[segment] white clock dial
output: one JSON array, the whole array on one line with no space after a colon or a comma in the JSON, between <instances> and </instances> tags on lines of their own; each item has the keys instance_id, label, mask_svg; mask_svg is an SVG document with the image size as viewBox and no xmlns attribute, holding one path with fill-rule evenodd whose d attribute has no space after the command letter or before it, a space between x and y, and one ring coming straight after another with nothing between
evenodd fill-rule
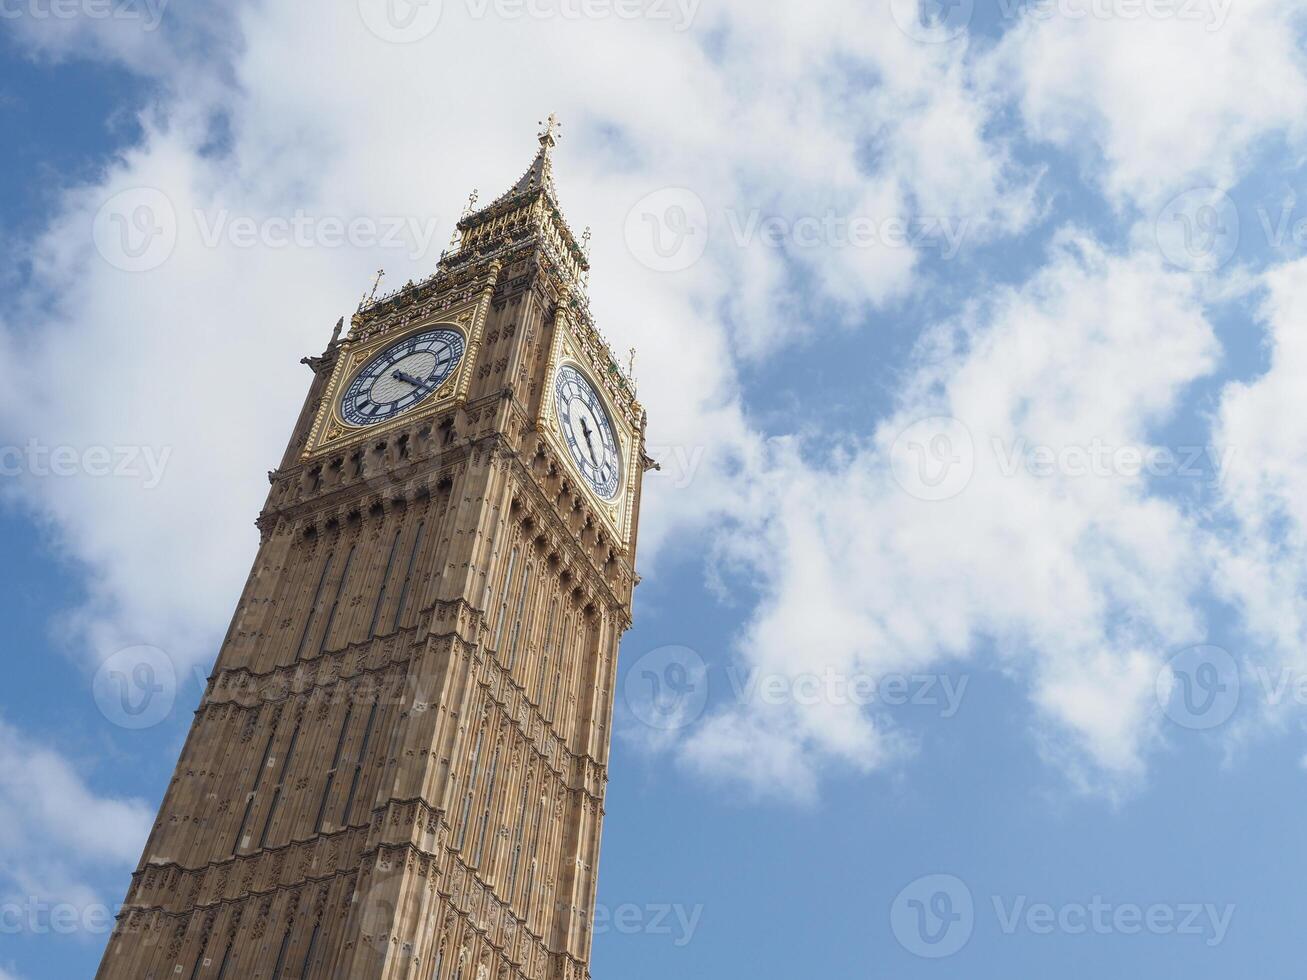
<instances>
[{"instance_id":1,"label":"white clock dial","mask_svg":"<svg viewBox=\"0 0 1307 980\"><path fill-rule=\"evenodd\" d=\"M341 399L341 415L347 423L356 426L370 426L385 421L413 408L428 398L451 376L463 356L465 345L464 337L458 330L443 327L423 331L402 339L376 355L352 380Z\"/></svg>"},{"instance_id":2,"label":"white clock dial","mask_svg":"<svg viewBox=\"0 0 1307 980\"><path fill-rule=\"evenodd\" d=\"M562 433L573 462L587 483L602 499L611 500L617 496L620 483L620 459L614 429L604 403L590 380L571 364L559 368L555 381L555 406Z\"/></svg>"}]
</instances>

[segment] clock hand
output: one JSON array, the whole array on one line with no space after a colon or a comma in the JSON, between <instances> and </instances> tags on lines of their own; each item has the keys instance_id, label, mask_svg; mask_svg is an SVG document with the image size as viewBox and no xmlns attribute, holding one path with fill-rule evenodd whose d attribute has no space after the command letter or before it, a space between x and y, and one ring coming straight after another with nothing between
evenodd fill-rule
<instances>
[{"instance_id":1,"label":"clock hand","mask_svg":"<svg viewBox=\"0 0 1307 980\"><path fill-rule=\"evenodd\" d=\"M589 453L593 462L597 464L597 454L594 447L593 434L583 416L580 420L584 436L585 436Z\"/></svg>"},{"instance_id":2,"label":"clock hand","mask_svg":"<svg viewBox=\"0 0 1307 980\"><path fill-rule=\"evenodd\" d=\"M396 370L392 372L392 376L402 381L418 387L422 386L425 382L401 370Z\"/></svg>"}]
</instances>

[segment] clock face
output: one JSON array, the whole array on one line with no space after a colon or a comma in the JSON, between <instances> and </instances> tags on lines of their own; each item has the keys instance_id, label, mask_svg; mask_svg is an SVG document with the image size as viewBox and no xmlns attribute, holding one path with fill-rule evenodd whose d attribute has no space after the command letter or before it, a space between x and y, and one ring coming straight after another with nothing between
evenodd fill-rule
<instances>
[{"instance_id":1,"label":"clock face","mask_svg":"<svg viewBox=\"0 0 1307 980\"><path fill-rule=\"evenodd\" d=\"M604 404L592 384L581 372L571 365L564 365L558 371L555 382L556 412L572 459L586 481L602 499L611 500L617 495L619 483L619 459L614 430Z\"/></svg>"},{"instance_id":2,"label":"clock face","mask_svg":"<svg viewBox=\"0 0 1307 980\"><path fill-rule=\"evenodd\" d=\"M377 354L352 380L341 399L341 414L346 422L355 426L370 426L386 421L418 405L438 389L451 375L464 355L465 341L461 332L450 328L433 328L404 338Z\"/></svg>"}]
</instances>

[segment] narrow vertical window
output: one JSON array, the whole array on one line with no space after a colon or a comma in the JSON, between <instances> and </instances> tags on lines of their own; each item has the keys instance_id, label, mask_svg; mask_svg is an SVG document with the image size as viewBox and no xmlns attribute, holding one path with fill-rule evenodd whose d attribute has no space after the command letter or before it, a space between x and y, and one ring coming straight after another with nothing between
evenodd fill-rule
<instances>
[{"instance_id":1,"label":"narrow vertical window","mask_svg":"<svg viewBox=\"0 0 1307 980\"><path fill-rule=\"evenodd\" d=\"M529 586L531 566L529 561L523 567L516 608L506 661L507 669L511 672L515 664L519 639L522 631L524 612Z\"/></svg>"},{"instance_id":2,"label":"narrow vertical window","mask_svg":"<svg viewBox=\"0 0 1307 980\"><path fill-rule=\"evenodd\" d=\"M204 954L206 950L202 947L198 952L193 968L189 976L189 980L195 980L199 977L200 971L204 962Z\"/></svg>"},{"instance_id":3,"label":"narrow vertical window","mask_svg":"<svg viewBox=\"0 0 1307 980\"><path fill-rule=\"evenodd\" d=\"M511 903L523 849L529 793L531 784L531 778L530 773L524 773L521 799L519 805L518 823L514 837L514 847L506 889L506 896Z\"/></svg>"},{"instance_id":4,"label":"narrow vertical window","mask_svg":"<svg viewBox=\"0 0 1307 980\"><path fill-rule=\"evenodd\" d=\"M564 615L563 620L562 637L556 661L556 668L554 678L554 682L546 717L551 721L555 720L555 714L564 671L569 657L570 617Z\"/></svg>"},{"instance_id":5,"label":"narrow vertical window","mask_svg":"<svg viewBox=\"0 0 1307 980\"><path fill-rule=\"evenodd\" d=\"M380 695L377 691L369 714L347 797L342 814L341 826L348 826L350 814L360 780L374 726Z\"/></svg>"},{"instance_id":6,"label":"narrow vertical window","mask_svg":"<svg viewBox=\"0 0 1307 980\"><path fill-rule=\"evenodd\" d=\"M247 798L247 802L242 819L236 835L232 850L236 853L242 846L242 839L267 767L275 737L275 732L269 735L259 767L255 775L254 784Z\"/></svg>"},{"instance_id":7,"label":"narrow vertical window","mask_svg":"<svg viewBox=\"0 0 1307 980\"><path fill-rule=\"evenodd\" d=\"M293 927L293 923L287 927L283 937L277 959L271 975L271 980L280 980L282 973L292 934Z\"/></svg>"},{"instance_id":8,"label":"narrow vertical window","mask_svg":"<svg viewBox=\"0 0 1307 980\"><path fill-rule=\"evenodd\" d=\"M315 923L309 942L307 951L300 972L300 976L301 980L307 980L310 975L310 970L312 966L312 962L321 929L321 921L319 918Z\"/></svg>"},{"instance_id":9,"label":"narrow vertical window","mask_svg":"<svg viewBox=\"0 0 1307 980\"><path fill-rule=\"evenodd\" d=\"M540 840L545 815L546 797L542 784L542 791L535 808L534 831L534 840L528 851L532 856L530 864L524 899L524 917L529 921L538 864L537 856L539 852Z\"/></svg>"},{"instance_id":10,"label":"narrow vertical window","mask_svg":"<svg viewBox=\"0 0 1307 980\"><path fill-rule=\"evenodd\" d=\"M497 747L493 756L488 778L488 786L486 792L486 801L482 816L478 840L472 862L473 866L479 866L481 861L492 808L500 751Z\"/></svg>"},{"instance_id":11,"label":"narrow vertical window","mask_svg":"<svg viewBox=\"0 0 1307 980\"><path fill-rule=\"evenodd\" d=\"M396 531L389 554L376 602L369 626L367 638L372 639L375 635L376 628L384 603L396 553L402 529Z\"/></svg>"},{"instance_id":12,"label":"narrow vertical window","mask_svg":"<svg viewBox=\"0 0 1307 980\"><path fill-rule=\"evenodd\" d=\"M331 766L327 774L323 791L315 822L315 833L321 833L325 810L341 761L354 706L352 700L347 708Z\"/></svg>"},{"instance_id":13,"label":"narrow vertical window","mask_svg":"<svg viewBox=\"0 0 1307 980\"><path fill-rule=\"evenodd\" d=\"M325 559L323 568L312 603L307 614L304 627L295 656L297 662L301 657L311 629L321 597L322 592L332 564L334 553L329 552Z\"/></svg>"},{"instance_id":14,"label":"narrow vertical window","mask_svg":"<svg viewBox=\"0 0 1307 980\"><path fill-rule=\"evenodd\" d=\"M228 939L220 965L216 980L225 980L231 957L231 954L234 943L234 937Z\"/></svg>"},{"instance_id":15,"label":"narrow vertical window","mask_svg":"<svg viewBox=\"0 0 1307 980\"><path fill-rule=\"evenodd\" d=\"M478 776L480 754L486 730L483 726L478 733L477 741L470 760L471 766L462 813L460 820L459 839L456 849L462 850L466 837L467 826Z\"/></svg>"},{"instance_id":16,"label":"narrow vertical window","mask_svg":"<svg viewBox=\"0 0 1307 980\"><path fill-rule=\"evenodd\" d=\"M293 731L286 755L282 762L277 785L275 786L259 842L259 847L264 848L276 812L279 805L288 771L292 763L301 727L297 724Z\"/></svg>"},{"instance_id":17,"label":"narrow vertical window","mask_svg":"<svg viewBox=\"0 0 1307 980\"><path fill-rule=\"evenodd\" d=\"M416 560L420 550L425 527L425 521L421 521L417 528L413 546L409 558L406 572L393 623L392 630L399 629L401 625L409 592Z\"/></svg>"},{"instance_id":18,"label":"narrow vertical window","mask_svg":"<svg viewBox=\"0 0 1307 980\"><path fill-rule=\"evenodd\" d=\"M497 654L502 651L502 642L507 621L510 601L510 593L512 581L519 555L519 548L514 547L511 553L508 567L505 576L493 647Z\"/></svg>"},{"instance_id":19,"label":"narrow vertical window","mask_svg":"<svg viewBox=\"0 0 1307 980\"><path fill-rule=\"evenodd\" d=\"M318 651L319 655L325 651L334 623L342 595L346 589L356 547L352 546L345 561L341 577L338 583L327 621L322 634Z\"/></svg>"},{"instance_id":20,"label":"narrow vertical window","mask_svg":"<svg viewBox=\"0 0 1307 980\"><path fill-rule=\"evenodd\" d=\"M536 693L537 703L542 707L545 702L545 688L554 640L554 632L556 624L558 608L558 601L556 597L551 602L543 640L540 666L536 686Z\"/></svg>"},{"instance_id":21,"label":"narrow vertical window","mask_svg":"<svg viewBox=\"0 0 1307 980\"><path fill-rule=\"evenodd\" d=\"M440 980L440 975L442 970L444 950L442 946L438 946L436 953L433 970L430 976L430 980Z\"/></svg>"}]
</instances>

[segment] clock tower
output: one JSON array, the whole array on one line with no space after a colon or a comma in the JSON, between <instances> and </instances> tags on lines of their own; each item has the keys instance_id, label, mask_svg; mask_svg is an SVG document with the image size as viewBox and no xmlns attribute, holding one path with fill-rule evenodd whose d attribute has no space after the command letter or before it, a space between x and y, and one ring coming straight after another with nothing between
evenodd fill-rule
<instances>
[{"instance_id":1,"label":"clock tower","mask_svg":"<svg viewBox=\"0 0 1307 980\"><path fill-rule=\"evenodd\" d=\"M619 638L630 624L641 481L646 465L643 410L593 322L585 294L588 261L560 211L550 167L556 132L552 118L530 168L504 196L459 221L460 240L430 278L360 306L345 337L340 325L323 355L306 359L314 379L260 517L260 548L100 967L102 980L582 980L588 976Z\"/></svg>"}]
</instances>

